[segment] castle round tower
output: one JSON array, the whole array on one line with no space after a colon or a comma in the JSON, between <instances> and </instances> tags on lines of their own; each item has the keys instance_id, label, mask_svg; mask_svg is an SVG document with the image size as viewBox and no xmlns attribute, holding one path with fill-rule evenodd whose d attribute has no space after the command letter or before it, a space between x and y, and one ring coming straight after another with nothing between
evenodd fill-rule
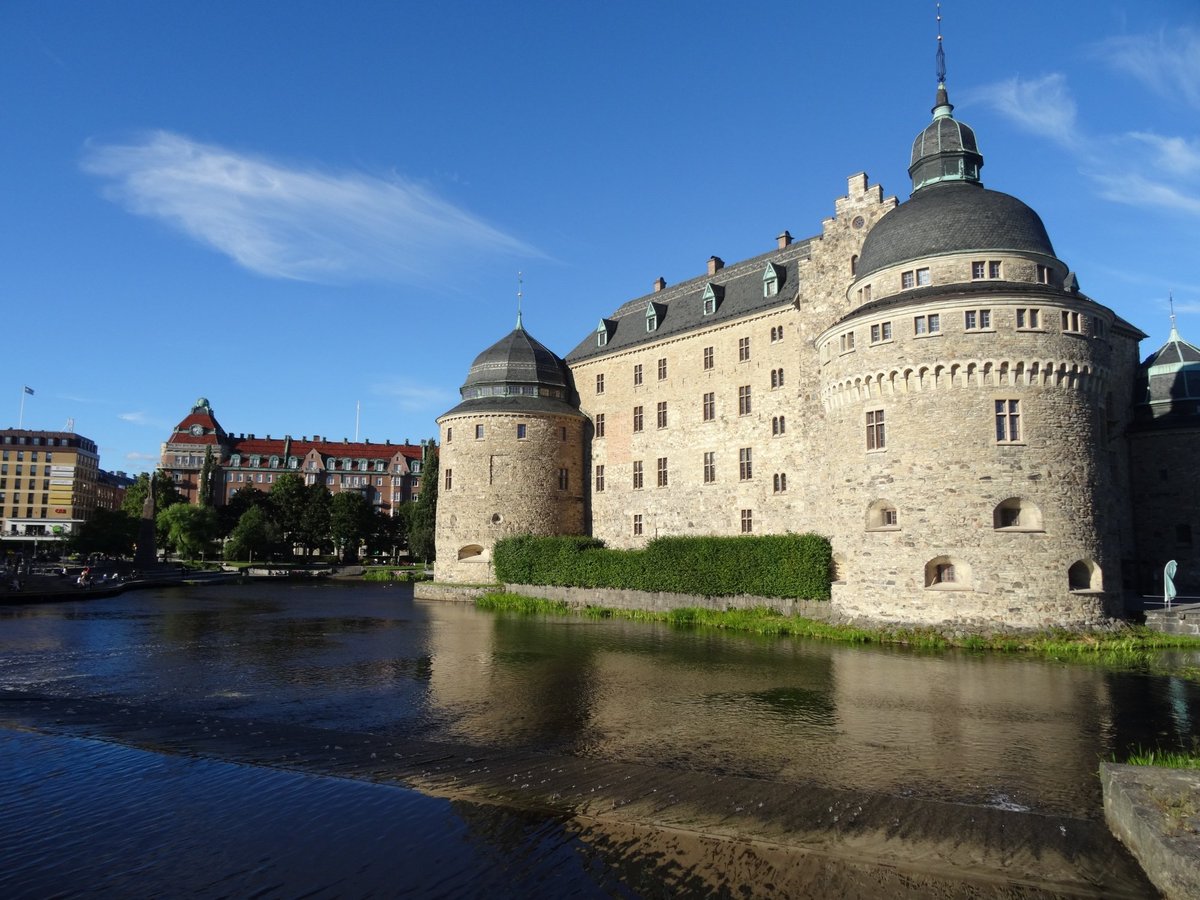
<instances>
[{"instance_id":1,"label":"castle round tower","mask_svg":"<svg viewBox=\"0 0 1200 900\"><path fill-rule=\"evenodd\" d=\"M494 544L502 537L520 534L548 535L585 533L584 468L585 418L578 409L569 372L561 359L525 331L519 316L515 330L477 356L461 389L462 402L437 419L440 430L440 478L436 532L436 579L443 582L486 583L494 579L491 563Z\"/></svg>"},{"instance_id":2,"label":"castle round tower","mask_svg":"<svg viewBox=\"0 0 1200 900\"><path fill-rule=\"evenodd\" d=\"M1080 292L1075 277L1057 257L1040 217L1019 199L985 188L979 179L983 161L973 130L956 120L943 83L939 85L932 121L914 140L910 168L912 197L881 218L865 239L846 298L849 311L817 338L831 478L832 538L836 562L835 604L845 614L913 623L959 622L979 626L1033 627L1093 624L1121 611L1122 545L1128 530L1128 462L1123 435L1140 332Z\"/></svg>"}]
</instances>

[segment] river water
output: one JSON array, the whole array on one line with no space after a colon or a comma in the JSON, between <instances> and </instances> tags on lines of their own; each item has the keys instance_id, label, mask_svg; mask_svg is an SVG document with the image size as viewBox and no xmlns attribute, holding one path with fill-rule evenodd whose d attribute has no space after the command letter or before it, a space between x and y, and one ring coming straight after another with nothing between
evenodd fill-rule
<instances>
[{"instance_id":1,"label":"river water","mask_svg":"<svg viewBox=\"0 0 1200 900\"><path fill-rule=\"evenodd\" d=\"M1135 746L1179 746L1199 730L1200 688L1178 678L1011 656L859 647L608 620L495 615L460 604L414 601L409 587L284 583L144 591L93 601L0 609L0 761L0 846L5 848L0 891L5 896L533 896L778 895L869 896L893 875L863 874L856 852L789 852L784 838L745 842L709 841L706 827L655 829L653 815L619 821L489 792L416 791L388 779L379 764L368 774L336 764L281 765L263 749L293 742L339 750L366 734L396 747L474 748L572 764L596 764L703 799L709 783L809 797L865 797L898 823L884 842L889 874L899 859L913 896L1140 895L1148 887L1117 842L1106 843L1096 765ZM948 875L929 860L928 843L960 840L948 832L986 821L995 830L1086 834L1059 854L1070 863L1039 884L1038 863L1009 875L1001 862ZM246 726L210 753L201 736L219 723ZM922 834L906 839L899 821L930 819ZM86 701L88 725L66 727ZM130 724L153 711L158 730Z\"/></svg>"}]
</instances>

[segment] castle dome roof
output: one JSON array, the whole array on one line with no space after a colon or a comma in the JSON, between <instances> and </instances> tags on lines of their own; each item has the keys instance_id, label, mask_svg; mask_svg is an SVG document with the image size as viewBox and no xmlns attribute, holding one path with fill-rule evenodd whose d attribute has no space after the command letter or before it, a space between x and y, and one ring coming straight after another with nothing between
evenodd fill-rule
<instances>
[{"instance_id":1,"label":"castle dome roof","mask_svg":"<svg viewBox=\"0 0 1200 900\"><path fill-rule=\"evenodd\" d=\"M472 411L517 412L549 412L581 415L570 403L571 382L563 360L529 334L519 318L513 331L480 353L473 362L460 392L463 401L446 415Z\"/></svg>"},{"instance_id":2,"label":"castle dome roof","mask_svg":"<svg viewBox=\"0 0 1200 900\"><path fill-rule=\"evenodd\" d=\"M925 186L914 192L911 198L881 218L865 239L858 261L859 278L904 262L950 253L970 251L1012 251L1056 256L1043 222L1034 210L1013 196L984 188L981 184L962 181L946 181Z\"/></svg>"}]
</instances>

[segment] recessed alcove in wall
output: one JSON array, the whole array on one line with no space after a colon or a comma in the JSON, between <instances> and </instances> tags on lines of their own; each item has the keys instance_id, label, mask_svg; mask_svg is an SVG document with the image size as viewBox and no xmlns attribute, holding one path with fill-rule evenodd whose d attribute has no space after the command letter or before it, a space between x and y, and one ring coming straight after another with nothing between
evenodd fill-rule
<instances>
[{"instance_id":1,"label":"recessed alcove in wall","mask_svg":"<svg viewBox=\"0 0 1200 900\"><path fill-rule=\"evenodd\" d=\"M970 565L957 558L945 555L936 557L928 561L925 566L924 581L926 589L933 590L972 590Z\"/></svg>"},{"instance_id":2,"label":"recessed alcove in wall","mask_svg":"<svg viewBox=\"0 0 1200 900\"><path fill-rule=\"evenodd\" d=\"M466 560L481 556L483 552L483 546L476 544L471 544L460 548L457 555L458 561Z\"/></svg>"},{"instance_id":3,"label":"recessed alcove in wall","mask_svg":"<svg viewBox=\"0 0 1200 900\"><path fill-rule=\"evenodd\" d=\"M872 532L899 531L900 527L897 508L893 502L887 499L878 499L869 506L866 519L866 530Z\"/></svg>"},{"instance_id":4,"label":"recessed alcove in wall","mask_svg":"<svg viewBox=\"0 0 1200 900\"><path fill-rule=\"evenodd\" d=\"M494 513L490 520L492 525L497 525L501 524L503 520L503 516L498 513Z\"/></svg>"},{"instance_id":5,"label":"recessed alcove in wall","mask_svg":"<svg viewBox=\"0 0 1200 900\"><path fill-rule=\"evenodd\" d=\"M1070 566L1068 572L1069 590L1074 591L1102 591L1103 587L1102 571L1096 562L1092 560L1079 560Z\"/></svg>"},{"instance_id":6,"label":"recessed alcove in wall","mask_svg":"<svg viewBox=\"0 0 1200 900\"><path fill-rule=\"evenodd\" d=\"M1045 532L1042 514L1037 505L1026 499L1018 497L1010 497L1000 502L993 510L993 526L996 531L1017 532Z\"/></svg>"}]
</instances>

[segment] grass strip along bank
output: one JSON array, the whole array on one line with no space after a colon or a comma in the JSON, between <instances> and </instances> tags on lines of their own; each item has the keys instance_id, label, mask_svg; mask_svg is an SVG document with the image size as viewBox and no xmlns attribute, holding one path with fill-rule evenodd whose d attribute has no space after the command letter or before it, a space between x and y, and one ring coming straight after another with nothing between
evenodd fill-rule
<instances>
[{"instance_id":1,"label":"grass strip along bank","mask_svg":"<svg viewBox=\"0 0 1200 900\"><path fill-rule=\"evenodd\" d=\"M1200 652L1200 639L1160 633L1136 625L1115 633L1081 633L1058 631L1022 634L956 636L925 628L870 628L820 622L798 616L788 616L768 608L721 611L690 607L661 612L617 609L595 606L578 607L562 602L498 592L485 595L475 602L483 610L535 615L571 615L588 618L662 622L678 627L708 627L772 636L809 638L859 644L896 644L918 649L933 650L955 649L1031 653L1050 659L1157 671L1164 670L1158 658L1163 650L1187 650ZM1170 666L1171 674L1200 682L1200 666Z\"/></svg>"}]
</instances>

